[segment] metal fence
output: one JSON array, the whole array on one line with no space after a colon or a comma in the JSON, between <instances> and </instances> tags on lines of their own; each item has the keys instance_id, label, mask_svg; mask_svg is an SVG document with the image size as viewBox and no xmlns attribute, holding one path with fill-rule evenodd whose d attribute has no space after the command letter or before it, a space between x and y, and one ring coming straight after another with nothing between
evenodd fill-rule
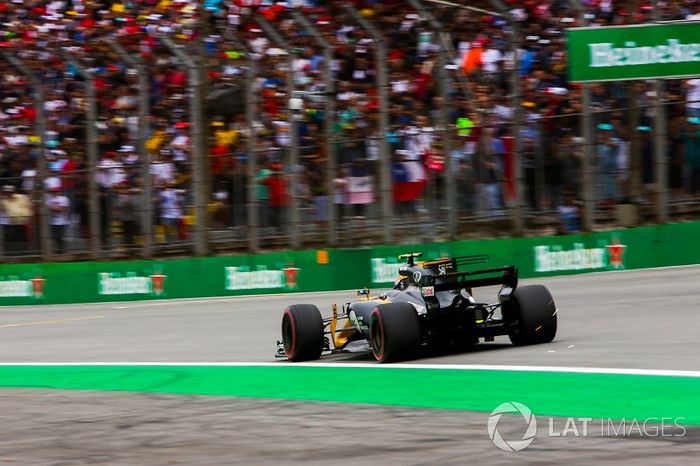
<instances>
[{"instance_id":1,"label":"metal fence","mask_svg":"<svg viewBox=\"0 0 700 466\"><path fill-rule=\"evenodd\" d=\"M500 2L492 2L504 20L504 39L511 54L491 70L480 69L470 74L461 69L453 38L422 2L409 1L427 37L420 66L432 68L409 83L386 48L386 31L348 5L341 7L342 21L353 27L355 69L349 80L340 78L338 40L318 27L320 21L296 9L275 22L251 12L249 30L235 29L215 18L202 18L198 40L184 40L182 34L163 32L148 34L148 51L125 35L105 35L91 42L88 50L51 42L44 51L3 48L0 73L20 87L4 89L2 110L15 121L4 125L0 259L9 260L111 259L181 254L202 256L224 251L250 252L273 249L421 242L500 235L559 234L682 219L698 215L699 175L693 160L700 159L694 110L683 81L619 83L562 87L525 70L520 60L529 40ZM432 81L425 97L406 99L405 86L415 86L419 77Z\"/></svg>"}]
</instances>

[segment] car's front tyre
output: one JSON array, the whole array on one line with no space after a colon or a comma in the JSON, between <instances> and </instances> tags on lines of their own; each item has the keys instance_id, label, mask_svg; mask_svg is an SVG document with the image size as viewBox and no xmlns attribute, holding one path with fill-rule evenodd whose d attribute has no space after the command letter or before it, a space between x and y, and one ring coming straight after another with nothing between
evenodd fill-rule
<instances>
[{"instance_id":1,"label":"car's front tyre","mask_svg":"<svg viewBox=\"0 0 700 466\"><path fill-rule=\"evenodd\" d=\"M284 351L288 359L295 362L319 359L323 350L324 344L324 329L323 320L320 311L315 305L307 304L298 304L290 306L284 310L282 321L282 336Z\"/></svg>"}]
</instances>

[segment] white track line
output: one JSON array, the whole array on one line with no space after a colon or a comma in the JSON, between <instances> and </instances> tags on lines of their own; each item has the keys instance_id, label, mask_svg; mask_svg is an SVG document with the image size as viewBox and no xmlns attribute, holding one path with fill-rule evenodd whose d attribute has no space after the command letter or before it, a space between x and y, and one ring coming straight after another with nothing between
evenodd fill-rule
<instances>
[{"instance_id":1,"label":"white track line","mask_svg":"<svg viewBox=\"0 0 700 466\"><path fill-rule=\"evenodd\" d=\"M700 377L700 371L670 370L616 368L553 366L482 365L467 365L421 364L405 363L380 365L375 363L358 363L348 364L326 363L246 362L48 362L44 363L30 362L13 362L11 363L0 363L0 367L27 366L39 367L92 366L122 366L145 367L282 367L290 368L295 367L314 367L348 369L358 368L381 369L408 369L494 371L570 373L661 376L691 377Z\"/></svg>"}]
</instances>

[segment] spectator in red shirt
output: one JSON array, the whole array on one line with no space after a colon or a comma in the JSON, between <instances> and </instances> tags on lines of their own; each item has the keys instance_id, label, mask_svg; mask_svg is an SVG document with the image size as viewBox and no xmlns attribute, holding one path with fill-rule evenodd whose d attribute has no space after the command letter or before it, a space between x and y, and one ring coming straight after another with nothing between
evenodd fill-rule
<instances>
[{"instance_id":1,"label":"spectator in red shirt","mask_svg":"<svg viewBox=\"0 0 700 466\"><path fill-rule=\"evenodd\" d=\"M285 176L282 164L271 164L271 174L264 180L264 184L268 187L269 193L269 203L271 210L271 214L272 226L279 229L285 219L285 208L291 204L286 184Z\"/></svg>"}]
</instances>

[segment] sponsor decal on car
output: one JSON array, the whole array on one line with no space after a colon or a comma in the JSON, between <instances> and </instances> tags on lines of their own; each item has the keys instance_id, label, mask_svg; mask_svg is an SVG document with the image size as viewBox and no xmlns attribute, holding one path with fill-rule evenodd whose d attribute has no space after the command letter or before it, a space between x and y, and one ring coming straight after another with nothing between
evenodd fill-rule
<instances>
[{"instance_id":1,"label":"sponsor decal on car","mask_svg":"<svg viewBox=\"0 0 700 466\"><path fill-rule=\"evenodd\" d=\"M600 247L587 248L581 243L574 243L572 250L565 250L559 245L534 246L535 272L547 272L577 270L614 269L624 268L624 253L627 246L620 243L618 239L613 239L610 244L602 243Z\"/></svg>"},{"instance_id":2,"label":"sponsor decal on car","mask_svg":"<svg viewBox=\"0 0 700 466\"><path fill-rule=\"evenodd\" d=\"M40 276L36 276L30 279L20 279L18 276L0 277L0 297L5 297L9 298L20 297L43 298L44 294L44 287L46 280Z\"/></svg>"},{"instance_id":3,"label":"sponsor decal on car","mask_svg":"<svg viewBox=\"0 0 700 466\"><path fill-rule=\"evenodd\" d=\"M427 286L421 288L421 292L422 296L427 297L431 297L435 295L435 291L434 286Z\"/></svg>"},{"instance_id":4,"label":"sponsor decal on car","mask_svg":"<svg viewBox=\"0 0 700 466\"><path fill-rule=\"evenodd\" d=\"M299 288L297 280L300 269L292 265L281 269L276 269L268 270L266 266L257 266L255 270L250 270L249 266L235 266L225 267L226 290L274 289L278 288L295 289Z\"/></svg>"},{"instance_id":5,"label":"sponsor decal on car","mask_svg":"<svg viewBox=\"0 0 700 466\"><path fill-rule=\"evenodd\" d=\"M147 294L148 295L159 296L165 293L165 283L167 276L161 273L155 273L147 276L139 275L135 272L125 272L122 276L122 273L114 272L110 273L106 272L98 273L98 294L103 295Z\"/></svg>"}]
</instances>

